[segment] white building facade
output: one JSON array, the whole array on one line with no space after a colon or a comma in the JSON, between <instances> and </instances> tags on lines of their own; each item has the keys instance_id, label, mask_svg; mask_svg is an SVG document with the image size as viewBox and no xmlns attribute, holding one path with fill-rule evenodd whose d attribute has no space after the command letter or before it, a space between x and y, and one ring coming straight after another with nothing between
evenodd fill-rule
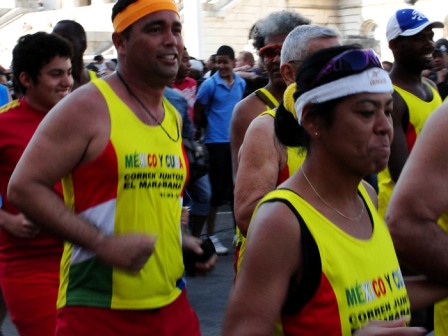
<instances>
[{"instance_id":1,"label":"white building facade","mask_svg":"<svg viewBox=\"0 0 448 336\"><path fill-rule=\"evenodd\" d=\"M248 38L249 30L257 20L266 16L272 12L284 9L294 10L311 19L314 24L328 25L338 29L346 42L357 42L369 47L374 47L383 60L392 60L385 36L385 30L388 18L398 9L412 7L422 12L431 20L443 21L448 26L448 1L442 0L320 0L176 0L180 9L184 28L185 44L191 55L201 59L206 59L216 51L219 46L225 44L232 46L236 52L252 49ZM110 18L112 7L116 0L1 0L0 6L0 32L0 63L7 66L8 54L20 35L41 30L50 31L56 22L62 19L76 20L85 28L88 38L88 54L93 55L97 53L113 54L111 39L112 26ZM448 28L434 30L436 39L448 36Z\"/></svg>"}]
</instances>

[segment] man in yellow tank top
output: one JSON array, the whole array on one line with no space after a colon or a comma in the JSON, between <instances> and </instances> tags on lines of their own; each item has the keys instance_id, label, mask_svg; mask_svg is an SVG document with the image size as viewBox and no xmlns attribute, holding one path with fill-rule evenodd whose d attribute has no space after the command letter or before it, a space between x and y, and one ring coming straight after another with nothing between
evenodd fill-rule
<instances>
[{"instance_id":1,"label":"man in yellow tank top","mask_svg":"<svg viewBox=\"0 0 448 336\"><path fill-rule=\"evenodd\" d=\"M252 29L250 38L254 41L253 46L258 53L264 66L266 69L269 80L266 86L249 95L238 103L235 107L232 116L230 134L232 161L233 175L235 181L238 165L238 153L244 139L245 134L252 120L260 114L268 109L273 109L278 105L282 98L286 85L280 73L280 53L282 45L288 33L298 26L309 24L310 20L296 12L283 10L284 11L275 12L257 21Z\"/></svg>"},{"instance_id":2,"label":"man in yellow tank top","mask_svg":"<svg viewBox=\"0 0 448 336\"><path fill-rule=\"evenodd\" d=\"M398 179L404 164L427 118L441 103L441 99L437 91L436 84L423 78L421 74L423 70L432 68L432 53L434 49L433 28L443 28L443 23L430 21L421 13L413 9L398 10L390 19L387 28L387 38L389 42L389 46L394 56L394 64L390 76L395 90L393 94L394 104L393 114L394 134L388 166L378 175L379 189L379 213L384 216L394 185Z\"/></svg>"},{"instance_id":3,"label":"man in yellow tank top","mask_svg":"<svg viewBox=\"0 0 448 336\"><path fill-rule=\"evenodd\" d=\"M182 196L188 175L186 156L182 145L180 115L163 96L166 85L176 76L183 48L182 27L177 7L173 0L119 0L112 9L113 32L112 39L118 54L118 66L115 74L82 86L49 112L12 176L8 195L11 201L32 220L62 237L66 242L61 263L61 275L58 299L57 335L200 335L198 320L186 297L182 248L192 249L196 253L201 253L200 240L184 237L180 229ZM55 182L62 179L65 205L51 190ZM200 266L206 270L214 266L216 255Z\"/></svg>"},{"instance_id":4,"label":"man in yellow tank top","mask_svg":"<svg viewBox=\"0 0 448 336\"><path fill-rule=\"evenodd\" d=\"M402 265L405 265L447 286L448 282L448 191L448 159L447 155L448 141L448 103L445 102L429 117L421 134L404 168L391 199L386 216L386 220L392 236L398 257ZM448 334L448 302L446 299L435 304L434 313L434 335L439 336Z\"/></svg>"},{"instance_id":5,"label":"man in yellow tank top","mask_svg":"<svg viewBox=\"0 0 448 336\"><path fill-rule=\"evenodd\" d=\"M433 38L434 34L433 28L443 28L443 23L429 20L420 12L413 9L403 9L395 12L389 20L386 31L389 46L394 56L394 64L390 76L394 87L393 100L393 115L394 134L388 166L378 174L379 189L378 200L378 211L384 218L390 198L394 191L395 184L399 179L404 165L429 116L442 102L435 83L420 76L423 70L432 68L434 44ZM422 313L421 321L427 319L430 327L433 322ZM406 177L407 183L411 183L414 177Z\"/></svg>"},{"instance_id":6,"label":"man in yellow tank top","mask_svg":"<svg viewBox=\"0 0 448 336\"><path fill-rule=\"evenodd\" d=\"M298 168L299 164L294 162L298 159L302 161L303 157L294 150L295 155L291 156L287 148L278 141L274 128L274 119L272 113L266 113L255 119L248 130L239 154L239 168L235 178L235 216L237 225L245 237L254 208L259 200L266 194L287 178ZM289 33L282 47L281 64L280 71L287 86L295 82L295 74L301 62L308 55L317 50L339 44L339 37L338 32L331 28L314 25L301 25Z\"/></svg>"}]
</instances>

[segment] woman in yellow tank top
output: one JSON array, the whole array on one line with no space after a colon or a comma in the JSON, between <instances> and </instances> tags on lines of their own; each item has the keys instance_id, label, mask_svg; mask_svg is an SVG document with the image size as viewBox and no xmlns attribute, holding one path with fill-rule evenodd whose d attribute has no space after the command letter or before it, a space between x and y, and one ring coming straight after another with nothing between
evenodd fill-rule
<instances>
[{"instance_id":1,"label":"woman in yellow tank top","mask_svg":"<svg viewBox=\"0 0 448 336\"><path fill-rule=\"evenodd\" d=\"M376 211L376 195L374 189L361 181L364 176L378 172L387 165L393 133L391 116L393 88L389 77L373 50L362 50L352 45L321 50L307 58L297 74L297 89L295 93L295 128L290 121L291 145L305 148L308 154L301 168L275 190L267 195L257 206L248 231L245 257L228 305L223 331L223 335L272 335L277 322L284 335L424 335L424 329L407 327L412 308L420 308L448 294L448 290L423 281L419 285L425 295L417 296L415 282L404 282L390 235L384 222Z\"/></svg>"}]
</instances>

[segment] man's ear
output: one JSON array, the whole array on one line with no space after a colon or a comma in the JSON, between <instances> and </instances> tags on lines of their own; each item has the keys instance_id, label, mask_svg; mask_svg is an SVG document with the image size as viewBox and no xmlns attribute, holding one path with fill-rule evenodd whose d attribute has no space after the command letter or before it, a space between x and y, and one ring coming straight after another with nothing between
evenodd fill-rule
<instances>
[{"instance_id":1,"label":"man's ear","mask_svg":"<svg viewBox=\"0 0 448 336\"><path fill-rule=\"evenodd\" d=\"M292 64L288 63L287 63L280 65L280 72L284 80L287 85L288 86L293 83L295 82L295 73L296 69L295 68Z\"/></svg>"},{"instance_id":2,"label":"man's ear","mask_svg":"<svg viewBox=\"0 0 448 336\"><path fill-rule=\"evenodd\" d=\"M115 47L118 55L122 55L124 52L125 42L125 38L123 34L122 33L114 32L112 34L112 40Z\"/></svg>"}]
</instances>

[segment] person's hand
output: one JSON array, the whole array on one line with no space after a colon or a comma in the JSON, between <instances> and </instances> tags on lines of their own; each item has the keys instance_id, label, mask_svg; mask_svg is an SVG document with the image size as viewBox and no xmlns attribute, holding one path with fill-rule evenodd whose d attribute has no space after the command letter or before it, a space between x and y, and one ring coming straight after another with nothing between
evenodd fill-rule
<instances>
[{"instance_id":1,"label":"person's hand","mask_svg":"<svg viewBox=\"0 0 448 336\"><path fill-rule=\"evenodd\" d=\"M409 317L401 317L400 319L391 321L371 321L365 326L353 334L355 336L386 336L390 335L397 336L411 336L424 335L428 332L424 328L416 327L406 327L406 323L409 321Z\"/></svg>"},{"instance_id":2,"label":"person's hand","mask_svg":"<svg viewBox=\"0 0 448 336\"><path fill-rule=\"evenodd\" d=\"M40 228L31 222L21 213L15 215L7 213L5 217L6 217L3 227L7 232L14 236L21 238L29 238L29 239L33 238L40 232Z\"/></svg>"},{"instance_id":3,"label":"person's hand","mask_svg":"<svg viewBox=\"0 0 448 336\"><path fill-rule=\"evenodd\" d=\"M124 235L115 235L107 236L101 235L95 244L95 251L99 258L105 262L114 266L121 268L130 272L137 272L141 270L155 250L156 237L140 234L126 234Z\"/></svg>"},{"instance_id":4,"label":"person's hand","mask_svg":"<svg viewBox=\"0 0 448 336\"><path fill-rule=\"evenodd\" d=\"M440 69L442 70L437 71L436 76L437 74L436 84L439 84L446 81L448 76L448 69L446 68Z\"/></svg>"},{"instance_id":5,"label":"person's hand","mask_svg":"<svg viewBox=\"0 0 448 336\"><path fill-rule=\"evenodd\" d=\"M186 207L184 206L182 207L181 218L181 225L186 226L188 225L189 221L189 212L190 207Z\"/></svg>"},{"instance_id":6,"label":"person's hand","mask_svg":"<svg viewBox=\"0 0 448 336\"><path fill-rule=\"evenodd\" d=\"M213 270L217 262L218 257L216 253L215 253L205 262L199 262L195 263L195 267L197 274L201 274L204 275L208 273Z\"/></svg>"},{"instance_id":7,"label":"person's hand","mask_svg":"<svg viewBox=\"0 0 448 336\"><path fill-rule=\"evenodd\" d=\"M197 126L195 132L195 133L193 137L194 140L200 140L202 136L202 130L200 126Z\"/></svg>"},{"instance_id":8,"label":"person's hand","mask_svg":"<svg viewBox=\"0 0 448 336\"><path fill-rule=\"evenodd\" d=\"M202 240L193 236L184 233L182 245L184 250L191 251L197 255L201 255L205 252L201 249ZM217 256L215 252L209 259L203 262L198 262L194 263L195 273L205 274L213 270L215 266L217 261Z\"/></svg>"}]
</instances>

